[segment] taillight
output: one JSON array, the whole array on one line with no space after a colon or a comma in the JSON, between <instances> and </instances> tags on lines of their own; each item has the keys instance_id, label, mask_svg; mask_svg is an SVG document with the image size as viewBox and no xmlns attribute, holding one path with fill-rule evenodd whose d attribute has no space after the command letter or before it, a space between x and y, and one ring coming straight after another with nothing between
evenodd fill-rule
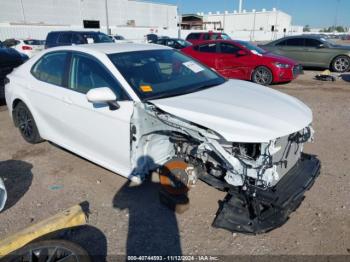
<instances>
[{"instance_id":1,"label":"taillight","mask_svg":"<svg viewBox=\"0 0 350 262\"><path fill-rule=\"evenodd\" d=\"M22 50L32 50L32 47L28 46L24 46L26 45L22 46Z\"/></svg>"}]
</instances>

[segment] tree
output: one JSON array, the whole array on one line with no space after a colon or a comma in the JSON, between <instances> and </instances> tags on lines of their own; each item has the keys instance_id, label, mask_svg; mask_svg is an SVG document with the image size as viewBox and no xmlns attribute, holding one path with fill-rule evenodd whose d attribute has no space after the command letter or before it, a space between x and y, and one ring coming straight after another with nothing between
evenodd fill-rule
<instances>
[{"instance_id":1,"label":"tree","mask_svg":"<svg viewBox=\"0 0 350 262\"><path fill-rule=\"evenodd\" d=\"M305 25L303 29L303 32L310 32L310 26L309 25Z\"/></svg>"}]
</instances>

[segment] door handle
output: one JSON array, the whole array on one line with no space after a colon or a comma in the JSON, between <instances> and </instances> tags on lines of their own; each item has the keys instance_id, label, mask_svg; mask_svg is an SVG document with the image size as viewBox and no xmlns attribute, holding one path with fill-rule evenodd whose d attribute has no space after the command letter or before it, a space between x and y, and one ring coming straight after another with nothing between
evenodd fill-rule
<instances>
[{"instance_id":1,"label":"door handle","mask_svg":"<svg viewBox=\"0 0 350 262\"><path fill-rule=\"evenodd\" d=\"M68 104L72 104L73 103L72 100L68 99L70 98L64 97L63 96L63 101Z\"/></svg>"}]
</instances>

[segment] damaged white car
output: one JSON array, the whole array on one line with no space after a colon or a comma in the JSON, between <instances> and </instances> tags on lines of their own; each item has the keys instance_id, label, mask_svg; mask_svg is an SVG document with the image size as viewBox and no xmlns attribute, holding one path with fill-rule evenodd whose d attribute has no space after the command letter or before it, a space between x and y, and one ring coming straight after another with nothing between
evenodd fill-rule
<instances>
[{"instance_id":1,"label":"damaged white car","mask_svg":"<svg viewBox=\"0 0 350 262\"><path fill-rule=\"evenodd\" d=\"M304 144L313 139L312 111L297 99L265 87L243 81L227 80L210 69L179 52L164 46L129 44L94 44L49 49L18 68L8 77L5 89L6 101L15 124L26 141L33 143L49 140L81 156L130 179L142 181L152 170L163 167L163 176L169 176L168 185L178 190L193 186L199 178L211 186L229 193L219 209L214 225L233 231L252 233L266 232L284 223L290 214L302 201L304 192L309 188L319 173L320 164L316 157L302 153Z\"/></svg>"}]
</instances>

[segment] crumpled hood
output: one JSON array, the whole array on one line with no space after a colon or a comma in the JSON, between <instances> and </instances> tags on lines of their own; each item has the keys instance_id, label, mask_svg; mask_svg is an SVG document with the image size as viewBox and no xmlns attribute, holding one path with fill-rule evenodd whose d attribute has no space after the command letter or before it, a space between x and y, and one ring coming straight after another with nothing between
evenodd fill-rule
<instances>
[{"instance_id":1,"label":"crumpled hood","mask_svg":"<svg viewBox=\"0 0 350 262\"><path fill-rule=\"evenodd\" d=\"M222 136L227 140L233 142L266 142L298 131L309 125L312 121L312 112L307 106L295 98L263 86L244 81L236 80L230 80L221 85L201 91L180 96L149 101L162 110L176 116L186 120L208 128L216 132Z\"/></svg>"}]
</instances>

